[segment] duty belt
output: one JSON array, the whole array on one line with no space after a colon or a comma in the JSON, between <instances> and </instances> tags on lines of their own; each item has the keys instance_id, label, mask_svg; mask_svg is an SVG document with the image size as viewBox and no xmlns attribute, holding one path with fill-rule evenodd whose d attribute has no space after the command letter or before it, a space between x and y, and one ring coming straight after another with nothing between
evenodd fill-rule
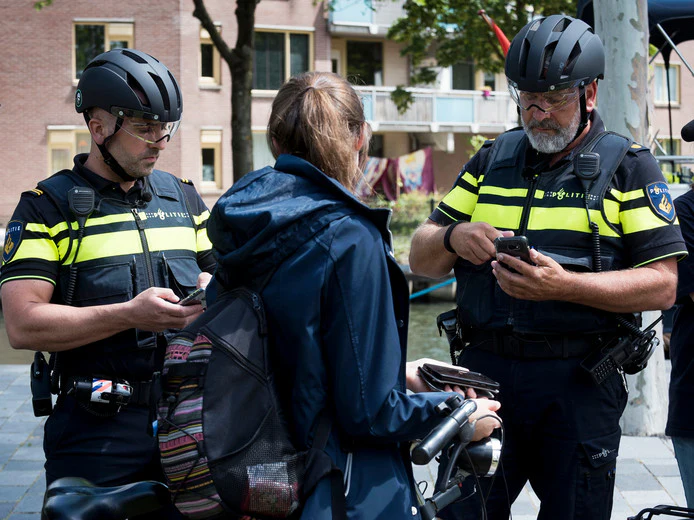
<instances>
[{"instance_id":1,"label":"duty belt","mask_svg":"<svg viewBox=\"0 0 694 520\"><path fill-rule=\"evenodd\" d=\"M149 406L151 403L152 392L154 381L129 381L128 379L127 384L132 388L132 392L128 402L129 405ZM71 390L75 387L75 383L87 379L93 379L92 376L61 376L60 395L68 395L72 393ZM115 382L121 382L126 380L121 378L117 378L106 376L99 376L98 379L111 380Z\"/></svg>"},{"instance_id":2,"label":"duty belt","mask_svg":"<svg viewBox=\"0 0 694 520\"><path fill-rule=\"evenodd\" d=\"M604 336L596 334L570 335L550 335L524 334L500 331L473 331L469 337L469 348L479 349L492 352L503 357L521 359L558 359L584 356L602 344Z\"/></svg>"}]
</instances>

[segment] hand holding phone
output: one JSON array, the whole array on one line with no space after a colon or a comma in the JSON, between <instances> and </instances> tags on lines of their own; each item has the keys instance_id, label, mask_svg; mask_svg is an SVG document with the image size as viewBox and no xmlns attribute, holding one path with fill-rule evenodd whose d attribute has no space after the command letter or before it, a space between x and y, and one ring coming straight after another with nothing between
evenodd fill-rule
<instances>
[{"instance_id":1,"label":"hand holding phone","mask_svg":"<svg viewBox=\"0 0 694 520\"><path fill-rule=\"evenodd\" d=\"M206 296L204 288L199 288L180 300L178 304L185 306L188 305L192 305L197 303L201 303L204 309L205 305L205 296Z\"/></svg>"},{"instance_id":2,"label":"hand holding phone","mask_svg":"<svg viewBox=\"0 0 694 520\"><path fill-rule=\"evenodd\" d=\"M503 237L497 237L494 241L497 256L501 253L518 258L531 265L534 265L530 256L530 250L526 236L520 235L519 236ZM511 268L504 263L500 262L502 266L512 272L517 273L517 271Z\"/></svg>"}]
</instances>

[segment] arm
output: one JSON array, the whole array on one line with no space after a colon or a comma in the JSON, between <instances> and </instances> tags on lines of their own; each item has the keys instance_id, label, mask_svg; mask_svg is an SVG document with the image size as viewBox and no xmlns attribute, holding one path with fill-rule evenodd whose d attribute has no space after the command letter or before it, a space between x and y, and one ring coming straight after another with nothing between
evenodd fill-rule
<instances>
[{"instance_id":1,"label":"arm","mask_svg":"<svg viewBox=\"0 0 694 520\"><path fill-rule=\"evenodd\" d=\"M18 349L41 350L52 352L72 349L132 328L151 331L162 331L168 328L183 328L202 312L201 305L182 306L174 304L179 298L168 288L150 288L124 303L86 307L74 307L50 303L54 288L52 284L42 280L24 279L7 281L0 288L0 292L8 337L13 348Z\"/></svg>"},{"instance_id":2,"label":"arm","mask_svg":"<svg viewBox=\"0 0 694 520\"><path fill-rule=\"evenodd\" d=\"M498 261L492 262L493 272L502 290L514 298L538 301L557 300L581 304L616 313L668 309L674 304L677 284L677 262L675 257L665 258L637 268L596 273L578 273L566 271L553 259L534 250L530 250L535 267L508 255L499 255ZM516 275L498 263L502 262L519 272Z\"/></svg>"},{"instance_id":3,"label":"arm","mask_svg":"<svg viewBox=\"0 0 694 520\"><path fill-rule=\"evenodd\" d=\"M429 219L416 230L412 240L409 259L411 268L414 273L435 278L439 278L448 274L453 267L458 256L477 265L483 264L495 256L494 239L501 236L513 236L513 231L501 231L484 222L464 222L456 225L450 236L450 243L457 255L446 250L444 246L444 237L448 227L439 225Z\"/></svg>"}]
</instances>

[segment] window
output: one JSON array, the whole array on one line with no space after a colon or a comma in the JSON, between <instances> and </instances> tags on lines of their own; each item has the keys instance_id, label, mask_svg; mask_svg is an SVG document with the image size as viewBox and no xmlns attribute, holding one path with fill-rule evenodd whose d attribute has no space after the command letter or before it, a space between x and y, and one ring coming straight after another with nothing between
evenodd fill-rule
<instances>
[{"instance_id":1,"label":"window","mask_svg":"<svg viewBox=\"0 0 694 520\"><path fill-rule=\"evenodd\" d=\"M215 129L205 129L201 131L201 157L202 179L202 189L218 189L222 187L221 160L221 153L222 131Z\"/></svg>"},{"instance_id":2,"label":"window","mask_svg":"<svg viewBox=\"0 0 694 520\"><path fill-rule=\"evenodd\" d=\"M494 73L486 72L487 71L483 72L483 85L484 87L488 87L492 91L496 90L496 80L495 75Z\"/></svg>"},{"instance_id":3,"label":"window","mask_svg":"<svg viewBox=\"0 0 694 520\"><path fill-rule=\"evenodd\" d=\"M200 60L199 83L202 85L208 85L217 86L221 84L220 55L211 38L207 30L200 28ZM217 27L218 31L221 28Z\"/></svg>"},{"instance_id":4,"label":"window","mask_svg":"<svg viewBox=\"0 0 694 520\"><path fill-rule=\"evenodd\" d=\"M384 157L384 138L383 134L373 134L371 140L369 144L368 157Z\"/></svg>"},{"instance_id":5,"label":"window","mask_svg":"<svg viewBox=\"0 0 694 520\"><path fill-rule=\"evenodd\" d=\"M275 160L267 142L266 132L252 132L253 146L253 169L259 169L266 166L275 164Z\"/></svg>"},{"instance_id":6,"label":"window","mask_svg":"<svg viewBox=\"0 0 694 520\"><path fill-rule=\"evenodd\" d=\"M75 23L74 28L74 54L73 58L75 70L74 79L79 80L83 70L90 61L99 54L115 48L132 48L134 41L132 23Z\"/></svg>"},{"instance_id":7,"label":"window","mask_svg":"<svg viewBox=\"0 0 694 520\"><path fill-rule=\"evenodd\" d=\"M666 155L681 155L681 139L677 138L673 138L672 141L667 137L658 137L655 152L655 157ZM681 164L674 164L674 171L673 168L673 163L665 161L658 161L662 172L663 172L668 182L677 182L673 175L673 170L676 177L681 171Z\"/></svg>"},{"instance_id":8,"label":"window","mask_svg":"<svg viewBox=\"0 0 694 520\"><path fill-rule=\"evenodd\" d=\"M475 70L473 62L462 62L452 66L452 89L457 90L475 90Z\"/></svg>"},{"instance_id":9,"label":"window","mask_svg":"<svg viewBox=\"0 0 694 520\"><path fill-rule=\"evenodd\" d=\"M383 49L382 42L358 41L348 41L346 43L347 55L346 64L347 70L346 71L348 80L357 85L379 86L383 86Z\"/></svg>"},{"instance_id":10,"label":"window","mask_svg":"<svg viewBox=\"0 0 694 520\"><path fill-rule=\"evenodd\" d=\"M76 154L89 152L91 144L91 136L87 130L64 129L54 129L48 128L48 135L49 165L48 176L63 169L71 169L73 166L73 158Z\"/></svg>"},{"instance_id":11,"label":"window","mask_svg":"<svg viewBox=\"0 0 694 520\"><path fill-rule=\"evenodd\" d=\"M664 64L660 63L656 63L655 66L654 88L655 94L654 99L655 103L668 103L668 96L666 78L666 72ZM680 100L679 86L680 68L679 64L671 64L669 70L670 97L672 103L678 104Z\"/></svg>"},{"instance_id":12,"label":"window","mask_svg":"<svg viewBox=\"0 0 694 520\"><path fill-rule=\"evenodd\" d=\"M312 47L312 34L306 33L256 31L254 38L255 49L254 62L253 89L277 90L285 80L294 75L310 70L312 61L311 51Z\"/></svg>"}]
</instances>

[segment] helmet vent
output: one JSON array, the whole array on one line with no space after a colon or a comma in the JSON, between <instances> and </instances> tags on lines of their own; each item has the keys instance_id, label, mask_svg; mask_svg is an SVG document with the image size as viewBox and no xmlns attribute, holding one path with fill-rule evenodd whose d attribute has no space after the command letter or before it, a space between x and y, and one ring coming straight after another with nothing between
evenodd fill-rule
<instances>
[{"instance_id":1,"label":"helmet vent","mask_svg":"<svg viewBox=\"0 0 694 520\"><path fill-rule=\"evenodd\" d=\"M144 88L140 84L132 75L128 73L127 76L127 81L128 85L137 95L142 105L145 106L150 107L151 105Z\"/></svg>"},{"instance_id":2,"label":"helmet vent","mask_svg":"<svg viewBox=\"0 0 694 520\"><path fill-rule=\"evenodd\" d=\"M569 19L564 17L555 25L552 31L553 32L563 32L566 28L571 22Z\"/></svg>"},{"instance_id":3,"label":"helmet vent","mask_svg":"<svg viewBox=\"0 0 694 520\"><path fill-rule=\"evenodd\" d=\"M130 58L135 61L142 64L146 64L148 62L147 61L137 54L130 52L127 50L122 50L122 54L129 57Z\"/></svg>"},{"instance_id":4,"label":"helmet vent","mask_svg":"<svg viewBox=\"0 0 694 520\"><path fill-rule=\"evenodd\" d=\"M168 74L171 81L174 86L176 92L177 98L177 102L176 106L181 108L182 104L182 98L177 82L169 70Z\"/></svg>"},{"instance_id":5,"label":"helmet vent","mask_svg":"<svg viewBox=\"0 0 694 520\"><path fill-rule=\"evenodd\" d=\"M545 80L547 79L547 75L552 58L558 42L553 42L545 47L545 51L543 60L542 69L540 76L540 79Z\"/></svg>"},{"instance_id":6,"label":"helmet vent","mask_svg":"<svg viewBox=\"0 0 694 520\"><path fill-rule=\"evenodd\" d=\"M157 75L150 72L150 76L156 85L160 93L165 110L169 111L171 107L170 105L170 101L168 93L161 78Z\"/></svg>"}]
</instances>

